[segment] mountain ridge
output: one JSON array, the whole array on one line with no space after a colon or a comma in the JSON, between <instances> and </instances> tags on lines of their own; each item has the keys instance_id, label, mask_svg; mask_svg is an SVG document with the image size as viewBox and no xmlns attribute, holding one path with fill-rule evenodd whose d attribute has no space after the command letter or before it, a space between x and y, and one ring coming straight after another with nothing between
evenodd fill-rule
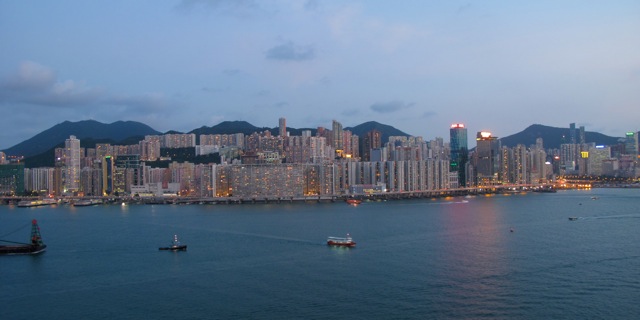
<instances>
[{"instance_id":1,"label":"mountain ridge","mask_svg":"<svg viewBox=\"0 0 640 320\"><path fill-rule=\"evenodd\" d=\"M43 153L61 144L72 135L81 140L86 139L105 141L115 144L123 142L130 144L137 139L142 140L145 135L158 135L163 134L143 123L132 121L118 121L108 124L102 123L95 120L85 120L77 122L64 121L4 151L7 156L23 156L28 157ZM520 132L500 139L503 146L512 147L518 144L522 144L528 147L535 144L536 138L543 138L544 148L559 148L561 143L566 143L569 135L569 128L560 128L547 126L539 124L533 124ZM195 134L198 140L200 134L226 134L241 133L249 135L255 132L269 131L274 135L278 135L278 128L257 127L245 121L225 121L210 127L204 126L187 132ZM374 129L379 130L382 134L382 141L387 142L389 136L411 136L404 132L391 126L372 121L368 121L359 125L343 128L351 131L362 138L370 131ZM586 142L593 142L597 144L612 145L617 143L622 137L611 137L595 132L585 132ZM286 128L291 135L300 135L303 130L310 130L314 136L318 129L304 128ZM469 139L474 139L473 134L468 133ZM168 131L174 133L178 131Z\"/></svg>"}]
</instances>

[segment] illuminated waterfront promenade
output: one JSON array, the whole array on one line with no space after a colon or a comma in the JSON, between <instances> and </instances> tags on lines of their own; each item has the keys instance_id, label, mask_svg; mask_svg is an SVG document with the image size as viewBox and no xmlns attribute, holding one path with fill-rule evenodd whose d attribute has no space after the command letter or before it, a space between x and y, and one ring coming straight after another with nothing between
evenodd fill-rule
<instances>
[{"instance_id":1,"label":"illuminated waterfront promenade","mask_svg":"<svg viewBox=\"0 0 640 320\"><path fill-rule=\"evenodd\" d=\"M280 197L276 196L258 197L180 197L176 196L156 197L116 197L112 196L96 197L59 197L59 204L72 204L80 200L93 199L99 199L105 204L203 204L240 204L263 203L320 202L333 202L344 201L348 199L359 199L365 201L378 201L433 198L451 197L471 195L520 193L525 192L555 192L556 186L548 183L547 185L504 185L424 191L387 192L364 194L318 195L295 197ZM5 196L0 198L1 203L5 205L16 204L21 201L43 199L39 197L26 196L22 197L18 196L11 197Z\"/></svg>"}]
</instances>

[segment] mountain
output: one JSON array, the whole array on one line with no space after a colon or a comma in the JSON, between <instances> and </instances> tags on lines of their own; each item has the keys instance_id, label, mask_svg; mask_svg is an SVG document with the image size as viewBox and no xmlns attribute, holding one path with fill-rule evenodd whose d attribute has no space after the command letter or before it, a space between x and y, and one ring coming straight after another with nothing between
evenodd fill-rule
<instances>
[{"instance_id":1,"label":"mountain","mask_svg":"<svg viewBox=\"0 0 640 320\"><path fill-rule=\"evenodd\" d=\"M253 125L245 121L225 121L211 127L202 126L187 133L191 133L196 134L197 137L202 134L229 134L242 133L246 135L249 135L255 132L260 132L272 129L266 128L260 128Z\"/></svg>"},{"instance_id":2,"label":"mountain","mask_svg":"<svg viewBox=\"0 0 640 320\"><path fill-rule=\"evenodd\" d=\"M116 142L122 141L131 137L143 137L146 135L156 135L161 133L142 123L131 121L118 121L110 124L106 124L93 120L86 120L84 121L72 122L68 121L58 124L4 151L8 155L14 155L27 157L39 154L47 151L62 143L72 135L81 140L89 138L96 139L107 139Z\"/></svg>"},{"instance_id":3,"label":"mountain","mask_svg":"<svg viewBox=\"0 0 640 320\"><path fill-rule=\"evenodd\" d=\"M64 141L74 134L80 140L83 147L91 147L98 143L106 143L126 145L134 144L143 139L145 135L160 135L163 134L142 123L130 121L120 121L109 124L105 124L92 120L73 122L66 121L46 130L28 140L3 151L8 155L20 155L32 158L41 154L47 153L47 158L53 152L53 148L64 146ZM558 128L535 124L520 132L500 139L503 146L512 147L521 144L527 147L535 144L536 137L543 138L544 148L559 148L560 144L568 142L569 128ZM198 140L200 134L226 134L241 133L249 135L255 132L269 131L274 135L278 135L278 128L257 127L245 121L225 121L211 127L204 126L189 132L195 134ZM386 142L390 136L409 136L408 134L391 126L382 124L374 121L370 121L353 127L343 128L349 130L363 139L369 131L376 129L382 133L382 141ZM586 142L594 142L598 145L614 145L618 143L620 138L607 136L596 132L585 132ZM302 130L310 130L314 136L318 129L305 129L287 128L291 135L301 135Z\"/></svg>"},{"instance_id":4,"label":"mountain","mask_svg":"<svg viewBox=\"0 0 640 320\"><path fill-rule=\"evenodd\" d=\"M361 141L365 137L368 132L375 129L382 133L382 142L385 144L390 136L411 136L391 126L378 123L379 122L371 121L353 127L348 127L344 130L349 130L360 137Z\"/></svg>"},{"instance_id":5,"label":"mountain","mask_svg":"<svg viewBox=\"0 0 640 320\"><path fill-rule=\"evenodd\" d=\"M570 137L569 128L561 128L546 126L538 124L535 124L528 127L524 130L520 132L500 139L502 146L513 147L519 144L521 144L527 147L536 144L536 138L543 138L543 145L545 149L551 148L556 149L560 148L560 145L564 143L570 143L569 141ZM595 132L589 132L585 131L585 139L587 143L593 142L597 145L614 145L618 143L620 138L607 136L603 134Z\"/></svg>"}]
</instances>

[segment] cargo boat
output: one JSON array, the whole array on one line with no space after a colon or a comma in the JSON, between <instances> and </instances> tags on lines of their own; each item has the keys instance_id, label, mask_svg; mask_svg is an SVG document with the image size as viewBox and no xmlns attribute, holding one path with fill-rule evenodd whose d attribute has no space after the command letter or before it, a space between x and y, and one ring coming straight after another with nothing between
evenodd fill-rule
<instances>
[{"instance_id":1,"label":"cargo boat","mask_svg":"<svg viewBox=\"0 0 640 320\"><path fill-rule=\"evenodd\" d=\"M0 240L0 242L11 243L13 245L0 245L0 254L3 255L31 254L37 254L45 251L47 246L43 243L40 233L40 230L36 220L34 218L31 225L31 243L22 243L4 240Z\"/></svg>"}]
</instances>

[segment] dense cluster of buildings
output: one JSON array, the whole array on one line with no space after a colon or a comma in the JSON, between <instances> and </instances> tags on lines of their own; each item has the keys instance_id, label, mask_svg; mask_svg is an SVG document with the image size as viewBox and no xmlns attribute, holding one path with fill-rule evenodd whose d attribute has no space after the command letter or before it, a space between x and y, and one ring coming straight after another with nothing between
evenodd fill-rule
<instances>
[{"instance_id":1,"label":"dense cluster of buildings","mask_svg":"<svg viewBox=\"0 0 640 320\"><path fill-rule=\"evenodd\" d=\"M360 137L333 121L331 129L319 127L314 134L306 129L298 136L291 136L287 130L285 118L280 118L278 135L273 135L268 131L249 134L170 134L147 136L137 144L123 146L97 143L94 148L82 148L75 135L66 139L64 148L56 148L54 167L26 168L21 162L12 163L0 152L0 193L6 195L22 194L92 196L124 195L137 196L233 197L248 198L324 196L393 192L430 191L496 185L535 185L553 182L556 176L566 174L638 177L638 132L627 133L625 140L616 146L600 146L584 141L584 129L570 125L570 135L560 149L545 149L541 138L532 146L518 145L514 147L501 146L500 139L487 132L478 132L475 137L476 147L469 149L467 130L463 124L452 124L448 143L441 138L426 141L421 137L392 136L383 142L381 131L373 130ZM172 161L165 151L175 149L188 150L196 156L218 154L220 161L215 163L197 163ZM156 160L169 160L167 167L151 167Z\"/></svg>"}]
</instances>

